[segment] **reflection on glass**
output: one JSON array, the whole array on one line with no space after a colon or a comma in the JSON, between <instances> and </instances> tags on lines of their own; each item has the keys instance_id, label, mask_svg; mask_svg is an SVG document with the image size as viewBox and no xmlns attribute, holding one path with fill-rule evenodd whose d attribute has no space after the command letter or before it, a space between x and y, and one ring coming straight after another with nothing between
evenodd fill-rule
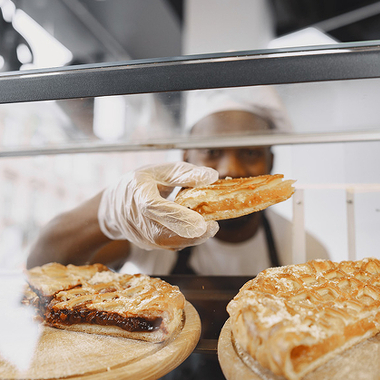
<instances>
[{"instance_id":1,"label":"reflection on glass","mask_svg":"<svg viewBox=\"0 0 380 380\"><path fill-rule=\"evenodd\" d=\"M270 144L275 154L274 171L297 180L298 186L337 184L380 183L376 170L365 171L380 160L378 141L357 143L340 143L339 138L328 144L315 144L314 135L330 137L335 133L352 133L379 132L380 109L377 105L380 95L379 79L282 85L270 87L266 86L153 94L145 94L0 105L0 155L13 154L23 156L18 158L4 157L0 159L0 178L2 185L0 196L0 264L10 268L22 266L31 243L42 226L59 212L70 209L101 190L125 172L147 164L182 159L182 151L186 144L212 144L219 144L222 136L224 146L236 142L249 147L264 137L271 137ZM227 131L206 137L191 136L189 132L193 124L209 112L220 110L224 107L236 107L237 103L242 110L255 111L275 126L266 132L236 132L233 127ZM306 217L306 223L341 257L344 252L344 244L338 249L324 227L325 214L322 210L339 208L329 220L340 226L340 233L346 242L345 209L344 190L338 201L331 203L335 196L329 193L329 201L316 198L305 208L315 217ZM278 207L288 218L292 219L292 211L288 204ZM302 144L293 144L300 135L305 136ZM78 151L72 154L67 147L76 147ZM286 144L274 140L286 137ZM103 154L101 149L109 146L110 150ZM17 252L10 257L9 251Z\"/></svg>"},{"instance_id":2,"label":"reflection on glass","mask_svg":"<svg viewBox=\"0 0 380 380\"><path fill-rule=\"evenodd\" d=\"M37 323L34 322L34 311L21 303L25 286L24 278L20 273L0 272L0 302L2 306L2 312L0 316L0 333L1 337L0 344L0 369L9 373L17 374L19 376L28 369L33 357L34 351L39 338L40 331Z\"/></svg>"}]
</instances>

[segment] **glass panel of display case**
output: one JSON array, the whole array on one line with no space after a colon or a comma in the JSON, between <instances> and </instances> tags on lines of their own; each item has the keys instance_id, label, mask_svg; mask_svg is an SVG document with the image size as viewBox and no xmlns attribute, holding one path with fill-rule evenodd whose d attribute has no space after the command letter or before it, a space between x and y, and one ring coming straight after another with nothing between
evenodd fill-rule
<instances>
[{"instance_id":1,"label":"glass panel of display case","mask_svg":"<svg viewBox=\"0 0 380 380\"><path fill-rule=\"evenodd\" d=\"M376 106L380 97L379 79L287 84L272 86L258 86L175 92L122 95L91 98L0 104L0 156L8 156L78 152L106 150L147 150L212 145L265 145L269 144L282 145L304 143L375 140L379 138L379 110ZM228 131L229 138L223 138L223 133L217 132L214 140L205 140L189 134L192 124L213 110L217 111L225 107L236 107L238 102L240 108L255 109L271 121L273 128L265 133L255 133L253 137L246 134L239 139L239 133Z\"/></svg>"},{"instance_id":2,"label":"glass panel of display case","mask_svg":"<svg viewBox=\"0 0 380 380\"><path fill-rule=\"evenodd\" d=\"M2 181L0 228L1 226L2 265L12 266L21 264L25 258L29 244L43 225L55 215L76 205L100 191L124 173L144 165L167 161L183 160L183 150L194 148L209 149L270 145L275 155L273 171L297 180L296 188L303 192L304 207L295 209L290 201L273 207L292 221L296 212L302 213L304 222L295 233L305 230L313 232L326 246L335 259L344 259L349 254L355 256L373 254L368 251L369 244L378 246L377 235L364 239L368 225L380 225L378 208L373 201L379 194L380 175L375 164L380 161L379 122L379 79L359 80L288 84L175 92L122 95L104 97L5 104L0 104L0 173ZM191 132L193 125L209 113L234 108L239 110L255 112L271 122L271 130L237 132L233 124L226 130L200 136ZM367 210L367 223L359 222L363 217L363 210ZM360 199L361 211L357 211L356 199ZM12 256L8 252L19 252Z\"/></svg>"}]
</instances>

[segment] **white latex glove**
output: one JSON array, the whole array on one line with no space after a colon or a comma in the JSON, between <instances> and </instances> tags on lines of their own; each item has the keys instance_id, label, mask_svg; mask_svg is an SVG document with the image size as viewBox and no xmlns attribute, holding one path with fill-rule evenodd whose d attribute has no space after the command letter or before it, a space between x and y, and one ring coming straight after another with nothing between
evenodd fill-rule
<instances>
[{"instance_id":1,"label":"white latex glove","mask_svg":"<svg viewBox=\"0 0 380 380\"><path fill-rule=\"evenodd\" d=\"M184 162L147 166L122 176L116 183L105 190L102 196L98 212L99 225L103 233L111 239L125 239L144 249L150 250L155 248L170 249L181 249L185 247L200 244L209 238L215 235L220 227L216 221L206 222L200 214L166 199L176 186L185 187L192 187L208 185L218 180L218 172L210 168L197 166Z\"/></svg>"}]
</instances>

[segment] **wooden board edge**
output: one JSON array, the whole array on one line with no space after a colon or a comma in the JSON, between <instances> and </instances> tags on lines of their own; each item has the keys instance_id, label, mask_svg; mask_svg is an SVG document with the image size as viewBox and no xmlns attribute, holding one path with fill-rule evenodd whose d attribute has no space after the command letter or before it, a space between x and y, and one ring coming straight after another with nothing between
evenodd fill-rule
<instances>
[{"instance_id":1,"label":"wooden board edge","mask_svg":"<svg viewBox=\"0 0 380 380\"><path fill-rule=\"evenodd\" d=\"M261 380L241 359L237 353L233 345L232 340L232 333L230 323L230 319L227 320L222 328L218 341L218 359L223 373L227 380Z\"/></svg>"},{"instance_id":2,"label":"wooden board edge","mask_svg":"<svg viewBox=\"0 0 380 380\"><path fill-rule=\"evenodd\" d=\"M194 350L200 338L201 330L201 322L198 313L192 304L186 301L185 308L185 321L182 329L174 339L165 343L164 347L152 355L148 356L143 359L128 365L110 369L109 371L87 375L82 375L70 377L71 380L133 380L137 379L142 380L150 380L157 379L165 375L180 365Z\"/></svg>"},{"instance_id":3,"label":"wooden board edge","mask_svg":"<svg viewBox=\"0 0 380 380\"><path fill-rule=\"evenodd\" d=\"M327 378L340 380L375 379L379 379L380 369L380 332L377 335L348 349L340 356L332 359L312 372L305 376L304 380L323 380ZM227 380L252 380L275 379L284 379L283 377L274 375L275 374L261 376L249 367L240 356L233 343L230 318L225 323L221 331L218 342L218 359L224 375ZM263 369L265 372L270 370Z\"/></svg>"}]
</instances>

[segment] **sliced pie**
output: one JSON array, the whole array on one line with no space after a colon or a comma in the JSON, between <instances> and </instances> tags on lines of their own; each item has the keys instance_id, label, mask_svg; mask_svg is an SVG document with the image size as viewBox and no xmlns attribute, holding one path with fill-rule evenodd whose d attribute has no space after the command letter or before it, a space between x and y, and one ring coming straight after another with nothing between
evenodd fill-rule
<instances>
[{"instance_id":1,"label":"sliced pie","mask_svg":"<svg viewBox=\"0 0 380 380\"><path fill-rule=\"evenodd\" d=\"M355 261L345 261L338 263L327 260L310 261L305 264L292 265L264 270L254 279L247 282L227 307L230 316L233 339L239 350L257 361L261 366L270 370L275 374L293 380L301 379L307 374L348 348L375 335L380 332L380 260L372 258Z\"/></svg>"},{"instance_id":2,"label":"sliced pie","mask_svg":"<svg viewBox=\"0 0 380 380\"><path fill-rule=\"evenodd\" d=\"M162 280L144 275L131 275L115 273L103 265L99 264L80 266L70 265L66 266L56 263L51 263L27 271L27 280L32 291L37 295L39 312L47 325L63 329L92 333L124 337L152 342L162 342L169 338L182 324L185 299L178 287L173 286Z\"/></svg>"},{"instance_id":3,"label":"sliced pie","mask_svg":"<svg viewBox=\"0 0 380 380\"><path fill-rule=\"evenodd\" d=\"M200 213L206 220L218 220L234 218L242 216L262 210L272 205L286 200L291 197L294 192L293 184L295 180L283 180L283 174L277 174L273 175L264 175L255 177L239 178L228 178L219 180L210 185L202 187L184 188L179 191L175 199L175 202Z\"/></svg>"}]
</instances>

